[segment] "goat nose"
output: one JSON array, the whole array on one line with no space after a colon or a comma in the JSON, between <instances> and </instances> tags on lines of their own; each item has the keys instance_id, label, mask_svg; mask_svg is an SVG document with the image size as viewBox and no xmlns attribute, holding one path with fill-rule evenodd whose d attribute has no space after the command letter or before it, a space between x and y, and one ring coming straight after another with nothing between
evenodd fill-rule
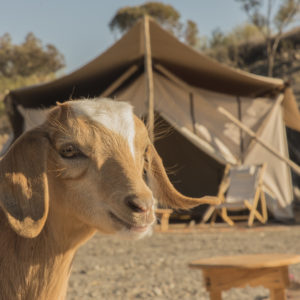
<instances>
[{"instance_id":1,"label":"goat nose","mask_svg":"<svg viewBox=\"0 0 300 300\"><path fill-rule=\"evenodd\" d=\"M148 211L152 206L152 199L150 200L146 199L142 199L138 197L134 194L126 196L124 200L126 205L132 210L135 212L144 213Z\"/></svg>"}]
</instances>

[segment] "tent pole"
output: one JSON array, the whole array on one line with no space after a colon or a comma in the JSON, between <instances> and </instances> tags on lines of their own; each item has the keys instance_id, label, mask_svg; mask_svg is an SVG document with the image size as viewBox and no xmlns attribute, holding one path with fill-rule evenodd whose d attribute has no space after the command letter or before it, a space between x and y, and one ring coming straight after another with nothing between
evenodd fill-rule
<instances>
[{"instance_id":1,"label":"tent pole","mask_svg":"<svg viewBox=\"0 0 300 300\"><path fill-rule=\"evenodd\" d=\"M144 61L146 77L146 91L147 95L146 95L148 106L148 121L147 123L150 140L153 142L154 140L154 103L153 82L153 76L152 61L151 46L150 35L149 20L149 16L145 15L144 18L144 35L145 57L145 61Z\"/></svg>"},{"instance_id":2,"label":"tent pole","mask_svg":"<svg viewBox=\"0 0 300 300\"><path fill-rule=\"evenodd\" d=\"M244 161L244 144L243 135L243 131L240 127L240 148L241 162L243 165ZM238 118L241 123L242 121L242 105L241 100L239 96L237 96L238 115Z\"/></svg>"},{"instance_id":3,"label":"tent pole","mask_svg":"<svg viewBox=\"0 0 300 300\"><path fill-rule=\"evenodd\" d=\"M155 64L154 67L164 75L168 78L173 81L188 92L191 93L195 92L193 91L195 90L181 79L179 78L175 75L170 72L165 68L161 65L159 64Z\"/></svg>"},{"instance_id":4,"label":"tent pole","mask_svg":"<svg viewBox=\"0 0 300 300\"><path fill-rule=\"evenodd\" d=\"M138 70L138 66L136 65L134 65L129 68L115 81L104 90L100 95L100 97L107 97L109 96L118 88L133 74Z\"/></svg>"},{"instance_id":5,"label":"tent pole","mask_svg":"<svg viewBox=\"0 0 300 300\"><path fill-rule=\"evenodd\" d=\"M283 161L289 166L298 174L300 174L300 166L299 166L292 161L281 154L275 149L266 143L258 136L248 127L242 123L232 115L232 114L222 107L219 106L218 109L219 112L227 117L228 119L254 139L262 146L278 158Z\"/></svg>"},{"instance_id":6,"label":"tent pole","mask_svg":"<svg viewBox=\"0 0 300 300\"><path fill-rule=\"evenodd\" d=\"M196 133L196 125L195 127L196 121L194 107L194 96L192 92L189 92L189 96L190 108L190 113L192 121L193 129L193 133Z\"/></svg>"}]
</instances>

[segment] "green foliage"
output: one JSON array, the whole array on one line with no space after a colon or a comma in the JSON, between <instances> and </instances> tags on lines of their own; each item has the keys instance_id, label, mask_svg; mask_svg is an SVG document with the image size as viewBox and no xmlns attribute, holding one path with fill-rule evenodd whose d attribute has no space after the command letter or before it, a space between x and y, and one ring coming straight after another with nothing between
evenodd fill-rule
<instances>
[{"instance_id":1,"label":"green foliage","mask_svg":"<svg viewBox=\"0 0 300 300\"><path fill-rule=\"evenodd\" d=\"M191 20L187 20L186 27L184 32L184 36L185 42L189 45L193 47L196 47L199 43L199 39L198 35L199 33L198 28L196 23Z\"/></svg>"},{"instance_id":2,"label":"green foliage","mask_svg":"<svg viewBox=\"0 0 300 300\"><path fill-rule=\"evenodd\" d=\"M214 58L220 62L230 65L234 67L245 68L245 63L243 60L243 53L240 53L243 51L241 45L243 44L252 42L260 38L260 34L258 30L254 25L247 23L240 25L235 27L232 31L227 34L223 33L219 28L214 30L208 42L208 46L205 50L205 53Z\"/></svg>"},{"instance_id":3,"label":"green foliage","mask_svg":"<svg viewBox=\"0 0 300 300\"><path fill-rule=\"evenodd\" d=\"M4 101L0 101L0 117L1 117L5 114L5 110Z\"/></svg>"},{"instance_id":4,"label":"green foliage","mask_svg":"<svg viewBox=\"0 0 300 300\"><path fill-rule=\"evenodd\" d=\"M54 80L56 77L54 73L50 73L46 75L33 75L24 77L22 76L18 76L8 77L0 76L0 118L4 113L4 103L3 101L6 94L11 90L17 89L23 87L32 85L39 84L49 81Z\"/></svg>"},{"instance_id":5,"label":"green foliage","mask_svg":"<svg viewBox=\"0 0 300 300\"><path fill-rule=\"evenodd\" d=\"M242 8L248 16L250 22L259 29L265 40L268 64L268 76L273 76L273 70L277 52L278 51L278 47L283 35L283 31L286 30L287 26L293 23L300 11L300 0L281 0L277 12L274 11L276 0L269 0L265 1L255 0L235 0L242 4ZM266 3L266 11L264 11L263 3Z\"/></svg>"},{"instance_id":6,"label":"green foliage","mask_svg":"<svg viewBox=\"0 0 300 300\"><path fill-rule=\"evenodd\" d=\"M18 45L12 43L11 36L7 33L0 37L0 116L3 112L4 107L2 101L5 95L11 90L30 85L37 84L51 80L55 78L55 72L56 72L65 66L63 56L54 45L50 44L43 46L42 42L32 33L29 33L22 44Z\"/></svg>"},{"instance_id":7,"label":"green foliage","mask_svg":"<svg viewBox=\"0 0 300 300\"><path fill-rule=\"evenodd\" d=\"M29 33L22 44L18 45L13 44L10 35L7 33L0 38L0 78L3 77L7 78L19 76L24 77L35 75L40 76L44 76L59 70L65 66L63 55L58 51L54 45L48 44L44 47L41 42L33 33Z\"/></svg>"},{"instance_id":8,"label":"green foliage","mask_svg":"<svg viewBox=\"0 0 300 300\"><path fill-rule=\"evenodd\" d=\"M181 24L179 23L180 16L179 12L170 5L168 5L158 2L148 2L144 4L139 6L129 6L119 9L115 15L112 19L109 24L110 29L113 31L117 29L122 33L126 32L129 29L140 19L145 15L148 15L152 17L159 23L168 30L172 32L175 32L180 29Z\"/></svg>"},{"instance_id":9,"label":"green foliage","mask_svg":"<svg viewBox=\"0 0 300 300\"><path fill-rule=\"evenodd\" d=\"M245 23L237 26L233 28L233 29L228 35L229 38L236 41L236 42L241 43L250 42L256 40L261 39L261 35L260 32L257 27L250 23L246 23L248 22Z\"/></svg>"},{"instance_id":10,"label":"green foliage","mask_svg":"<svg viewBox=\"0 0 300 300\"><path fill-rule=\"evenodd\" d=\"M300 10L300 0L281 0L277 12L274 11L276 0L239 0L235 0L242 4L242 8L248 16L251 23L261 30L264 35L273 34L277 32L275 31L281 32L284 28L286 26L293 22ZM266 8L264 12L264 5L262 4L266 4Z\"/></svg>"},{"instance_id":11,"label":"green foliage","mask_svg":"<svg viewBox=\"0 0 300 300\"><path fill-rule=\"evenodd\" d=\"M49 74L41 76L42 75L35 75L25 76L27 77L16 75L18 76L8 77L0 77L1 78L0 83L0 96L5 94L12 90L20 88L26 86L38 84L49 81L55 79L55 74L53 73L49 73Z\"/></svg>"},{"instance_id":12,"label":"green foliage","mask_svg":"<svg viewBox=\"0 0 300 300\"><path fill-rule=\"evenodd\" d=\"M266 16L261 12L263 5L264 1L258 0L235 0L238 2L242 4L242 8L246 13L248 16L251 23L253 24L262 31L264 31L266 26L267 26L269 21L268 19L270 11L269 13L268 11L268 16ZM270 8L272 4L275 0L268 0L268 8Z\"/></svg>"},{"instance_id":13,"label":"green foliage","mask_svg":"<svg viewBox=\"0 0 300 300\"><path fill-rule=\"evenodd\" d=\"M285 0L280 6L274 18L274 25L276 26L277 30L279 30L293 21L299 13L300 11L300 1L296 0Z\"/></svg>"},{"instance_id":14,"label":"green foliage","mask_svg":"<svg viewBox=\"0 0 300 300\"><path fill-rule=\"evenodd\" d=\"M127 6L120 9L117 12L111 20L109 24L111 31L115 31L117 30L122 34L129 30L137 21L141 19L146 15L150 16L158 22L164 28L178 37L188 44L193 47L204 47L205 41L199 37L198 27L196 23L191 20L187 20L186 25L180 22L181 15L175 8L170 5L165 4L158 2L145 2L147 3L137 6Z\"/></svg>"}]
</instances>

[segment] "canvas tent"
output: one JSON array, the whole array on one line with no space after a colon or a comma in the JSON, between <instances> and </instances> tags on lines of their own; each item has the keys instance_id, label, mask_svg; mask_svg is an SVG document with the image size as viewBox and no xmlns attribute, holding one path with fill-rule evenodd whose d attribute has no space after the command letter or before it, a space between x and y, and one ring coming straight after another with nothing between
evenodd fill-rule
<instances>
[{"instance_id":1,"label":"canvas tent","mask_svg":"<svg viewBox=\"0 0 300 300\"><path fill-rule=\"evenodd\" d=\"M149 77L145 65L147 33L150 41L154 102L154 107L159 125L155 127L155 132L161 127L172 127L172 131L156 141L156 146L167 169L171 170L170 179L178 190L189 196L213 195L217 193L218 185L222 177L224 167L227 162L234 164L240 163L251 164L266 162L268 166L264 180L267 197L268 207L276 218L292 218L291 204L293 200L290 169L286 162L271 153L243 132L217 109L222 107L248 127L276 150L280 157L288 157L285 129L285 125L300 131L299 113L291 89L286 87L282 80L258 76L227 67L205 56L182 43L152 20L148 23L149 31L145 30L146 21L140 21L108 50L83 67L68 75L46 84L11 91L4 100L13 126L15 137L42 120L39 108L47 109L58 101L62 102L71 99L104 95L132 103L137 115L142 116L148 115L149 109L147 84Z\"/></svg>"}]
</instances>

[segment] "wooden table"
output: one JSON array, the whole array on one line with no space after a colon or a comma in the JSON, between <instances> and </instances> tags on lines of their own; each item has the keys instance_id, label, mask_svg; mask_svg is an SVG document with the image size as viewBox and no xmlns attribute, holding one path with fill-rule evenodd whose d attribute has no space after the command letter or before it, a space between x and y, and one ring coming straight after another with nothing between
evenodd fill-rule
<instances>
[{"instance_id":1,"label":"wooden table","mask_svg":"<svg viewBox=\"0 0 300 300\"><path fill-rule=\"evenodd\" d=\"M171 209L155 209L155 213L157 216L161 216L160 219L161 226L161 230L162 232L166 232L168 230L169 222L169 218L171 214L174 211Z\"/></svg>"},{"instance_id":2,"label":"wooden table","mask_svg":"<svg viewBox=\"0 0 300 300\"><path fill-rule=\"evenodd\" d=\"M189 264L190 268L201 269L202 271L207 291L209 291L211 300L222 300L221 292L232 288L243 287L247 285L254 286L259 286L261 285L270 290L270 300L286 300L285 290L289 285L288 266L292 264L300 263L300 255L286 254L256 254L252 255L248 255L230 256L207 258L194 261Z\"/></svg>"}]
</instances>

